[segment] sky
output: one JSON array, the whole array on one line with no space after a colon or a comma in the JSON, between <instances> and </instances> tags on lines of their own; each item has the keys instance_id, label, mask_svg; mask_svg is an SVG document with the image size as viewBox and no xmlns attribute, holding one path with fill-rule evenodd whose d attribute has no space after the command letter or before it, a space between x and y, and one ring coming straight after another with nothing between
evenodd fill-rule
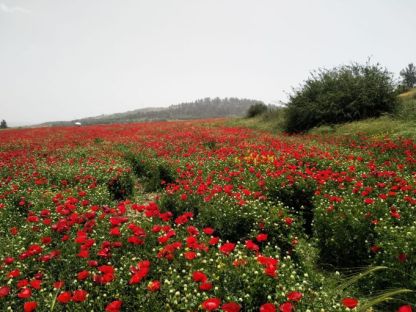
<instances>
[{"instance_id":1,"label":"sky","mask_svg":"<svg viewBox=\"0 0 416 312\"><path fill-rule=\"evenodd\" d=\"M352 62L363 63L370 57L373 62L378 62L396 75L409 63L416 63L416 0L161 0L0 0L0 119L5 119L9 125L24 125L56 120L70 120L78 118L126 111L146 107L159 107L209 97L235 97L255 99L276 104L287 99L287 93L302 83L313 69L331 67Z\"/></svg>"}]
</instances>

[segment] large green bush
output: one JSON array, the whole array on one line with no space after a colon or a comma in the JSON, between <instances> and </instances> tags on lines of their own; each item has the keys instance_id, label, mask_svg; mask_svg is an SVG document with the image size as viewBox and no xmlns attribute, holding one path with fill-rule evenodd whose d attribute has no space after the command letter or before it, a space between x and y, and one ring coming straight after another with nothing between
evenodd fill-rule
<instances>
[{"instance_id":1,"label":"large green bush","mask_svg":"<svg viewBox=\"0 0 416 312\"><path fill-rule=\"evenodd\" d=\"M327 124L335 124L373 117L378 117L385 113L391 113L395 110L397 102L396 89L392 74L378 64L374 65L367 63L363 65L354 63L350 65L345 65L331 69L321 69L312 73L311 77L306 80L300 89L293 91L287 104L287 110L285 130L290 133L306 131L316 126Z\"/></svg>"}]
</instances>

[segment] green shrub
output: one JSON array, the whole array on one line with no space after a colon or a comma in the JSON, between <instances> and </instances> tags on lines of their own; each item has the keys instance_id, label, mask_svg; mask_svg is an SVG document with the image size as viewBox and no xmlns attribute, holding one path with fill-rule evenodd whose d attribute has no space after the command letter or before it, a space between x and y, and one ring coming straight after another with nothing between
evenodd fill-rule
<instances>
[{"instance_id":1,"label":"green shrub","mask_svg":"<svg viewBox=\"0 0 416 312\"><path fill-rule=\"evenodd\" d=\"M414 224L404 225L392 224L389 219L376 226L375 230L378 236L378 245L381 249L375 254L374 263L382 265L386 265L389 269L375 276L372 281L373 285L366 283L365 287L373 286L374 289L383 289L387 283L392 288L407 288L416 290L416 260L414 256L414 251L416 247L416 235L414 229ZM406 300L410 302L415 302L416 298L416 293L414 292L405 295L402 299Z\"/></svg>"},{"instance_id":2,"label":"green shrub","mask_svg":"<svg viewBox=\"0 0 416 312\"><path fill-rule=\"evenodd\" d=\"M130 152L125 153L125 158L131 165L132 169L134 173L141 181L144 187L145 192L152 192L157 191L163 188L168 184L174 182L176 179L176 171L174 167L169 163L165 160L154 157L147 157L146 155L138 154L134 154Z\"/></svg>"},{"instance_id":3,"label":"green shrub","mask_svg":"<svg viewBox=\"0 0 416 312\"><path fill-rule=\"evenodd\" d=\"M314 216L314 209L312 200L316 187L313 181L304 180L290 184L282 185L282 181L278 179L270 179L267 184L267 196L269 201L276 203L282 203L291 209L293 213L297 214L302 218L304 231L308 235L312 235L312 224Z\"/></svg>"},{"instance_id":4,"label":"green shrub","mask_svg":"<svg viewBox=\"0 0 416 312\"><path fill-rule=\"evenodd\" d=\"M411 98L407 100L401 100L395 113L395 117L399 119L408 120L416 120L416 98L413 99ZM413 96L416 96L416 92L415 95Z\"/></svg>"},{"instance_id":5,"label":"green shrub","mask_svg":"<svg viewBox=\"0 0 416 312\"><path fill-rule=\"evenodd\" d=\"M248 235L257 224L258 219L259 207L250 203L243 206L241 206L234 202L229 200L228 196L219 196L209 202L204 202L203 198L199 195L189 195L186 200L180 199L180 194L169 194L163 193L158 200L158 204L162 212L169 211L176 217L186 212L192 212L197 221L197 225L201 227L211 227L215 229L217 235L224 240L228 240L234 242L248 237Z\"/></svg>"},{"instance_id":6,"label":"green shrub","mask_svg":"<svg viewBox=\"0 0 416 312\"><path fill-rule=\"evenodd\" d=\"M150 162L146 156L139 154L135 154L129 151L126 151L124 157L130 164L134 174L139 178L146 178L150 176L151 176L151 170Z\"/></svg>"},{"instance_id":7,"label":"green shrub","mask_svg":"<svg viewBox=\"0 0 416 312\"><path fill-rule=\"evenodd\" d=\"M157 202L159 207L162 212L171 212L175 218L187 212L192 212L196 218L198 215L200 207L204 204L200 196L196 195L189 195L186 200L181 200L179 193L170 194L163 192L159 197Z\"/></svg>"},{"instance_id":8,"label":"green shrub","mask_svg":"<svg viewBox=\"0 0 416 312\"><path fill-rule=\"evenodd\" d=\"M250 118L260 115L266 112L268 109L267 105L261 102L260 102L250 106L247 112L247 117Z\"/></svg>"},{"instance_id":9,"label":"green shrub","mask_svg":"<svg viewBox=\"0 0 416 312\"><path fill-rule=\"evenodd\" d=\"M312 73L311 77L306 80L299 90L295 90L290 96L287 105L287 109L285 130L290 133L306 131L316 126L327 124L334 124L374 117L378 117L385 113L393 113L397 103L397 94L392 75L378 64L374 65L367 63L363 65L354 63L350 65L345 65L331 69L321 69Z\"/></svg>"},{"instance_id":10,"label":"green shrub","mask_svg":"<svg viewBox=\"0 0 416 312\"><path fill-rule=\"evenodd\" d=\"M199 209L198 222L200 226L208 226L214 228L219 236L224 240L228 240L234 242L248 238L248 235L256 225L256 221L258 218L258 211L255 206L248 204L241 206L231 202L216 200L215 204L212 203Z\"/></svg>"},{"instance_id":11,"label":"green shrub","mask_svg":"<svg viewBox=\"0 0 416 312\"><path fill-rule=\"evenodd\" d=\"M362 212L365 208L359 202L350 202L341 204L333 211L328 211L329 204L321 203L316 203L316 207L313 227L315 239L320 252L320 264L325 267L330 268L349 268L365 266L371 264L371 258L370 247L374 244L375 236L374 225L369 225L369 221L362 216Z\"/></svg>"},{"instance_id":12,"label":"green shrub","mask_svg":"<svg viewBox=\"0 0 416 312\"><path fill-rule=\"evenodd\" d=\"M133 194L134 184L133 180L131 176L128 172L123 172L121 173L116 175L109 180L107 185L109 193L110 193L113 200L124 200L131 196Z\"/></svg>"},{"instance_id":13,"label":"green shrub","mask_svg":"<svg viewBox=\"0 0 416 312\"><path fill-rule=\"evenodd\" d=\"M160 160L153 160L147 164L148 168L147 176L144 177L142 181L144 188L144 192L154 192L159 190L163 188L170 183L174 182L176 178L175 176L176 172L166 161Z\"/></svg>"},{"instance_id":14,"label":"green shrub","mask_svg":"<svg viewBox=\"0 0 416 312\"><path fill-rule=\"evenodd\" d=\"M257 208L257 226L252 231L252 237L256 237L257 233L263 233L268 235L267 242L262 243L258 242L261 247L264 247L264 244L268 244L272 246L278 246L280 253L280 257L290 255L295 262L298 262L297 253L293 253L294 248L301 237L303 237L302 232L302 222L299 222L299 218L291 218L293 217L286 208L280 204L261 203L262 208ZM293 220L290 222L287 220Z\"/></svg>"}]
</instances>

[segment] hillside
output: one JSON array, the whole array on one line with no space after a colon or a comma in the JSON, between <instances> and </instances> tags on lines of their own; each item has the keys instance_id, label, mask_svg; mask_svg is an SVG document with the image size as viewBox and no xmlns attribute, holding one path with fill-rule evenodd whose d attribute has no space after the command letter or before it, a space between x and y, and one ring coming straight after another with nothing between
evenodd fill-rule
<instances>
[{"instance_id":1,"label":"hillside","mask_svg":"<svg viewBox=\"0 0 416 312\"><path fill-rule=\"evenodd\" d=\"M126 112L85 118L68 121L63 121L45 122L39 126L52 126L71 125L76 122L80 122L84 125L95 124L124 123L145 121L166 120L191 119L198 119L235 116L243 116L251 105L260 102L258 101L249 99L227 98L222 99L218 98L205 98L191 102L181 103L164 108L160 107L139 109Z\"/></svg>"}]
</instances>

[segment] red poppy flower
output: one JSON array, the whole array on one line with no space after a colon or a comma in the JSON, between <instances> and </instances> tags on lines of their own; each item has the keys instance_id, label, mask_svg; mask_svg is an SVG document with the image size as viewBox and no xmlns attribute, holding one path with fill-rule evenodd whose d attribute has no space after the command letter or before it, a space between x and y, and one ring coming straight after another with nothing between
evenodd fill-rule
<instances>
[{"instance_id":1,"label":"red poppy flower","mask_svg":"<svg viewBox=\"0 0 416 312\"><path fill-rule=\"evenodd\" d=\"M87 262L88 266L93 267L94 267L98 266L98 261L94 260L90 260Z\"/></svg>"},{"instance_id":2,"label":"red poppy flower","mask_svg":"<svg viewBox=\"0 0 416 312\"><path fill-rule=\"evenodd\" d=\"M202 307L204 310L211 311L218 309L220 307L221 301L219 298L211 298L206 300L202 303Z\"/></svg>"},{"instance_id":3,"label":"red poppy flower","mask_svg":"<svg viewBox=\"0 0 416 312\"><path fill-rule=\"evenodd\" d=\"M259 251L259 246L256 244L251 240L247 240L245 243L245 247L249 250L255 251Z\"/></svg>"},{"instance_id":4,"label":"red poppy flower","mask_svg":"<svg viewBox=\"0 0 416 312\"><path fill-rule=\"evenodd\" d=\"M299 292L293 291L295 292L291 292L287 294L287 299L293 301L298 302L303 296L301 292Z\"/></svg>"},{"instance_id":5,"label":"red poppy flower","mask_svg":"<svg viewBox=\"0 0 416 312\"><path fill-rule=\"evenodd\" d=\"M0 298L2 298L8 296L10 292L10 288L7 286L4 286L0 287Z\"/></svg>"},{"instance_id":6,"label":"red poppy flower","mask_svg":"<svg viewBox=\"0 0 416 312\"><path fill-rule=\"evenodd\" d=\"M355 298L347 297L342 300L342 304L346 307L350 309L351 309L355 308L358 304L358 300Z\"/></svg>"},{"instance_id":7,"label":"red poppy flower","mask_svg":"<svg viewBox=\"0 0 416 312\"><path fill-rule=\"evenodd\" d=\"M144 272L138 271L137 273L133 274L129 281L130 286L131 285L140 283L146 275Z\"/></svg>"},{"instance_id":8,"label":"red poppy flower","mask_svg":"<svg viewBox=\"0 0 416 312\"><path fill-rule=\"evenodd\" d=\"M115 227L111 229L109 234L113 236L121 236L121 233L119 228L117 227Z\"/></svg>"},{"instance_id":9,"label":"red poppy flower","mask_svg":"<svg viewBox=\"0 0 416 312\"><path fill-rule=\"evenodd\" d=\"M234 302L230 302L222 305L221 308L224 312L239 312L241 309L240 305L238 303Z\"/></svg>"},{"instance_id":10,"label":"red poppy flower","mask_svg":"<svg viewBox=\"0 0 416 312\"><path fill-rule=\"evenodd\" d=\"M268 235L264 233L261 233L257 235L256 239L258 242L262 242L267 240L268 236Z\"/></svg>"},{"instance_id":11,"label":"red poppy flower","mask_svg":"<svg viewBox=\"0 0 416 312\"><path fill-rule=\"evenodd\" d=\"M136 236L132 236L128 237L128 242L135 245L143 245L144 243L144 241Z\"/></svg>"},{"instance_id":12,"label":"red poppy flower","mask_svg":"<svg viewBox=\"0 0 416 312\"><path fill-rule=\"evenodd\" d=\"M291 302L286 302L282 304L279 307L279 311L282 312L292 312L293 308L293 306Z\"/></svg>"},{"instance_id":13,"label":"red poppy flower","mask_svg":"<svg viewBox=\"0 0 416 312\"><path fill-rule=\"evenodd\" d=\"M87 250L81 250L77 255L78 257L83 258L88 258L89 256L89 251Z\"/></svg>"},{"instance_id":14,"label":"red poppy flower","mask_svg":"<svg viewBox=\"0 0 416 312\"><path fill-rule=\"evenodd\" d=\"M196 237L194 236L190 236L186 238L187 246L191 248L196 248L198 245L198 241Z\"/></svg>"},{"instance_id":15,"label":"red poppy flower","mask_svg":"<svg viewBox=\"0 0 416 312\"><path fill-rule=\"evenodd\" d=\"M370 247L370 249L373 253L377 253L378 252L382 249L381 247L377 245L374 245Z\"/></svg>"},{"instance_id":16,"label":"red poppy flower","mask_svg":"<svg viewBox=\"0 0 416 312\"><path fill-rule=\"evenodd\" d=\"M191 235L195 235L195 236L199 235L199 231L196 227L192 226L188 226L187 228L187 232Z\"/></svg>"},{"instance_id":17,"label":"red poppy flower","mask_svg":"<svg viewBox=\"0 0 416 312\"><path fill-rule=\"evenodd\" d=\"M365 198L367 199L364 199L365 204L368 204L369 205L374 203L375 202L374 199L370 198Z\"/></svg>"},{"instance_id":18,"label":"red poppy flower","mask_svg":"<svg viewBox=\"0 0 416 312\"><path fill-rule=\"evenodd\" d=\"M46 245L47 244L51 243L52 242L52 238L48 236L49 237L43 237L42 239L42 243Z\"/></svg>"},{"instance_id":19,"label":"red poppy flower","mask_svg":"<svg viewBox=\"0 0 416 312\"><path fill-rule=\"evenodd\" d=\"M154 225L152 228L152 232L155 233L157 233L161 231L162 230L162 226L160 225Z\"/></svg>"},{"instance_id":20,"label":"red poppy flower","mask_svg":"<svg viewBox=\"0 0 416 312\"><path fill-rule=\"evenodd\" d=\"M264 270L265 274L269 276L275 278L273 277L277 277L276 276L277 267L275 265L266 265L265 269Z\"/></svg>"},{"instance_id":21,"label":"red poppy flower","mask_svg":"<svg viewBox=\"0 0 416 312\"><path fill-rule=\"evenodd\" d=\"M82 281L88 278L89 274L90 274L89 271L84 270L82 271L77 274L77 279L80 281Z\"/></svg>"},{"instance_id":22,"label":"red poppy flower","mask_svg":"<svg viewBox=\"0 0 416 312\"><path fill-rule=\"evenodd\" d=\"M403 263L407 261L407 255L404 253L400 253L398 257L399 262Z\"/></svg>"},{"instance_id":23,"label":"red poppy flower","mask_svg":"<svg viewBox=\"0 0 416 312\"><path fill-rule=\"evenodd\" d=\"M211 290L213 286L212 283L206 282L204 282L200 284L199 289L203 291L207 291Z\"/></svg>"},{"instance_id":24,"label":"red poppy flower","mask_svg":"<svg viewBox=\"0 0 416 312\"><path fill-rule=\"evenodd\" d=\"M260 312L276 312L276 308L274 304L270 303L266 303L260 306Z\"/></svg>"},{"instance_id":25,"label":"red poppy flower","mask_svg":"<svg viewBox=\"0 0 416 312\"><path fill-rule=\"evenodd\" d=\"M205 282L207 280L207 276L201 271L195 271L193 274L193 280L196 282Z\"/></svg>"},{"instance_id":26,"label":"red poppy flower","mask_svg":"<svg viewBox=\"0 0 416 312\"><path fill-rule=\"evenodd\" d=\"M15 278L20 276L20 274L21 274L19 269L15 269L8 273L7 277L10 278Z\"/></svg>"},{"instance_id":27,"label":"red poppy flower","mask_svg":"<svg viewBox=\"0 0 416 312\"><path fill-rule=\"evenodd\" d=\"M168 239L169 241L169 236L165 235L158 237L158 241L160 244L164 244L167 243Z\"/></svg>"},{"instance_id":28,"label":"red poppy flower","mask_svg":"<svg viewBox=\"0 0 416 312\"><path fill-rule=\"evenodd\" d=\"M224 254L228 255L234 250L235 246L235 244L233 243L226 243L222 245L219 248L220 252L224 253Z\"/></svg>"},{"instance_id":29,"label":"red poppy flower","mask_svg":"<svg viewBox=\"0 0 416 312\"><path fill-rule=\"evenodd\" d=\"M24 280L19 280L17 283L17 287L20 288L26 287L29 283L30 282L26 279L22 279Z\"/></svg>"},{"instance_id":30,"label":"red poppy flower","mask_svg":"<svg viewBox=\"0 0 416 312\"><path fill-rule=\"evenodd\" d=\"M60 303L65 304L69 302L70 302L72 297L70 292L68 291L67 291L60 293L57 297L57 299Z\"/></svg>"},{"instance_id":31,"label":"red poppy flower","mask_svg":"<svg viewBox=\"0 0 416 312\"><path fill-rule=\"evenodd\" d=\"M400 306L397 311L398 312L411 312L413 311L411 306L409 305L402 305L404 306Z\"/></svg>"},{"instance_id":32,"label":"red poppy flower","mask_svg":"<svg viewBox=\"0 0 416 312\"><path fill-rule=\"evenodd\" d=\"M38 279L36 279L31 281L30 282L30 286L33 288L38 290L41 289L41 285L42 281Z\"/></svg>"},{"instance_id":33,"label":"red poppy flower","mask_svg":"<svg viewBox=\"0 0 416 312\"><path fill-rule=\"evenodd\" d=\"M203 232L208 235L212 235L214 233L214 229L209 227L207 227L203 229Z\"/></svg>"},{"instance_id":34,"label":"red poppy flower","mask_svg":"<svg viewBox=\"0 0 416 312\"><path fill-rule=\"evenodd\" d=\"M30 312L34 311L37 307L37 302L33 301L28 301L30 302L25 302L23 308L24 308L24 312Z\"/></svg>"},{"instance_id":35,"label":"red poppy flower","mask_svg":"<svg viewBox=\"0 0 416 312\"><path fill-rule=\"evenodd\" d=\"M113 242L111 246L114 248L121 248L123 245L123 243L119 241L115 241L117 242Z\"/></svg>"},{"instance_id":36,"label":"red poppy flower","mask_svg":"<svg viewBox=\"0 0 416 312\"><path fill-rule=\"evenodd\" d=\"M29 288L23 288L18 294L17 296L22 299L25 299L31 297L32 293L31 289Z\"/></svg>"},{"instance_id":37,"label":"red poppy flower","mask_svg":"<svg viewBox=\"0 0 416 312\"><path fill-rule=\"evenodd\" d=\"M117 300L114 301L110 303L106 306L105 311L110 312L119 312L121 310L122 302L123 301Z\"/></svg>"},{"instance_id":38,"label":"red poppy flower","mask_svg":"<svg viewBox=\"0 0 416 312\"><path fill-rule=\"evenodd\" d=\"M159 290L160 288L160 282L161 281L155 280L151 282L147 285L147 289L150 291L154 292Z\"/></svg>"},{"instance_id":39,"label":"red poppy flower","mask_svg":"<svg viewBox=\"0 0 416 312\"><path fill-rule=\"evenodd\" d=\"M81 302L85 301L87 296L88 292L84 290L75 290L73 293L72 300L75 302Z\"/></svg>"},{"instance_id":40,"label":"red poppy flower","mask_svg":"<svg viewBox=\"0 0 416 312\"><path fill-rule=\"evenodd\" d=\"M392 207L390 210L390 214L392 218L399 219L401 218L401 216L397 210L396 208Z\"/></svg>"},{"instance_id":41,"label":"red poppy flower","mask_svg":"<svg viewBox=\"0 0 416 312\"><path fill-rule=\"evenodd\" d=\"M294 221L293 218L288 217L287 216L284 220L286 224L290 226L293 222Z\"/></svg>"},{"instance_id":42,"label":"red poppy flower","mask_svg":"<svg viewBox=\"0 0 416 312\"><path fill-rule=\"evenodd\" d=\"M63 287L65 283L64 281L57 281L53 283L53 287L56 289L59 289Z\"/></svg>"},{"instance_id":43,"label":"red poppy flower","mask_svg":"<svg viewBox=\"0 0 416 312\"><path fill-rule=\"evenodd\" d=\"M196 258L197 256L197 254L196 253L192 251L187 251L189 252L185 252L184 255L185 259L190 260L192 260Z\"/></svg>"}]
</instances>

